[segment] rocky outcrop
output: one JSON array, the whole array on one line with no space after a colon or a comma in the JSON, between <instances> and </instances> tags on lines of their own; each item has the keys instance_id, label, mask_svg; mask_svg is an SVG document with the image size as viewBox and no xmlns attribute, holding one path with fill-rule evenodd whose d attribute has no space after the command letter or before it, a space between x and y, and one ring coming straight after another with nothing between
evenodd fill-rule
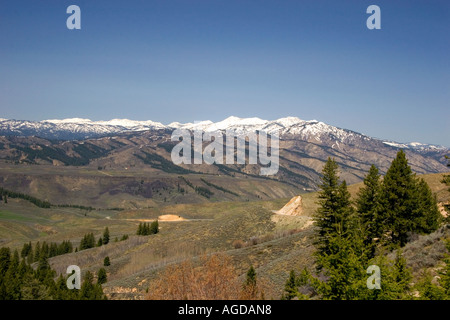
<instances>
[{"instance_id":1,"label":"rocky outcrop","mask_svg":"<svg viewBox=\"0 0 450 320\"><path fill-rule=\"evenodd\" d=\"M294 216L301 216L303 212L302 196L296 196L291 199L284 207L277 212L277 214L281 215Z\"/></svg>"}]
</instances>

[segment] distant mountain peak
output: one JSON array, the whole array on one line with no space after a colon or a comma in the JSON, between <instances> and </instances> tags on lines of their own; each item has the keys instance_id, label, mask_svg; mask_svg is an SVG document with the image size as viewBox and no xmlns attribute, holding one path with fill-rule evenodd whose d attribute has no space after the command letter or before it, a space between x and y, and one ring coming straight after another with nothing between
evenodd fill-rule
<instances>
[{"instance_id":1,"label":"distant mountain peak","mask_svg":"<svg viewBox=\"0 0 450 320\"><path fill-rule=\"evenodd\" d=\"M426 144L418 142L404 143L400 143L392 141L384 140L383 139L383 143L390 146L403 149L412 149L418 151L433 151L444 150L448 150L448 148L443 146L438 145Z\"/></svg>"}]
</instances>

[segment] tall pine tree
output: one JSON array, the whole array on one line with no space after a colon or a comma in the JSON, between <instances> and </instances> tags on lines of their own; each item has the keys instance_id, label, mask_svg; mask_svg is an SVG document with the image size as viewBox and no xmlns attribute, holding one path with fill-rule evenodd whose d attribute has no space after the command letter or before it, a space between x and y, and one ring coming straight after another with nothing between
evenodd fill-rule
<instances>
[{"instance_id":1,"label":"tall pine tree","mask_svg":"<svg viewBox=\"0 0 450 320\"><path fill-rule=\"evenodd\" d=\"M408 239L408 235L413 229L413 225L412 221L414 212L416 208L416 200L415 175L408 164L405 153L401 149L397 154L386 174L383 181L383 185L380 199L381 203L381 208L379 218L380 226L383 226L382 234L385 236L385 241L395 245L404 246Z\"/></svg>"},{"instance_id":2,"label":"tall pine tree","mask_svg":"<svg viewBox=\"0 0 450 320\"><path fill-rule=\"evenodd\" d=\"M331 254L329 246L330 237L337 235L344 236L349 236L350 221L353 211L351 205L350 196L345 181L339 184L338 166L334 159L328 158L322 172L319 196L318 207L315 218L316 224L318 228L318 235L316 244L318 250L318 254Z\"/></svg>"},{"instance_id":3,"label":"tall pine tree","mask_svg":"<svg viewBox=\"0 0 450 320\"><path fill-rule=\"evenodd\" d=\"M149 231L148 234L155 234L159 232L159 225L158 220L156 220L152 222L148 228Z\"/></svg>"},{"instance_id":4,"label":"tall pine tree","mask_svg":"<svg viewBox=\"0 0 450 320\"><path fill-rule=\"evenodd\" d=\"M429 187L423 179L417 179L411 168L408 164L405 154L401 149L397 154L386 174L383 181L381 190L380 205L378 213L378 223L382 228L381 234L384 236L384 242L392 246L405 246L411 233L429 233L436 230L439 226L440 216L435 199Z\"/></svg>"},{"instance_id":5,"label":"tall pine tree","mask_svg":"<svg viewBox=\"0 0 450 320\"><path fill-rule=\"evenodd\" d=\"M441 219L441 215L438 208L436 199L427 183L421 178L416 183L417 192L416 194L417 208L414 214L415 220L414 228L417 232L422 233L430 233L438 229Z\"/></svg>"},{"instance_id":6,"label":"tall pine tree","mask_svg":"<svg viewBox=\"0 0 450 320\"><path fill-rule=\"evenodd\" d=\"M105 244L105 245L109 243L110 239L110 235L108 227L106 227L103 234L103 244Z\"/></svg>"},{"instance_id":7,"label":"tall pine tree","mask_svg":"<svg viewBox=\"0 0 450 320\"><path fill-rule=\"evenodd\" d=\"M107 282L107 273L105 269L104 268L100 268L98 272L97 279L97 284L103 284Z\"/></svg>"},{"instance_id":8,"label":"tall pine tree","mask_svg":"<svg viewBox=\"0 0 450 320\"><path fill-rule=\"evenodd\" d=\"M297 288L297 284L296 275L294 270L291 270L285 284L284 293L281 298L283 300L291 300L296 297L298 292Z\"/></svg>"},{"instance_id":9,"label":"tall pine tree","mask_svg":"<svg viewBox=\"0 0 450 320\"><path fill-rule=\"evenodd\" d=\"M364 180L364 185L358 192L356 202L355 200L357 213L365 232L365 236L364 243L368 248L371 257L373 257L375 252L375 248L373 244L375 238L379 238L381 235L380 227L377 213L379 209L380 187L380 175L378 169L374 164L370 168L368 173Z\"/></svg>"}]
</instances>

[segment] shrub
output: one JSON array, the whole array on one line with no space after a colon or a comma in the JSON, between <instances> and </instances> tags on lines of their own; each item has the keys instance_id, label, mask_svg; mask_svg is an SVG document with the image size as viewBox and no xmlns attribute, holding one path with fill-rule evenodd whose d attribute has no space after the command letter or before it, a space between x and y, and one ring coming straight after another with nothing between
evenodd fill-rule
<instances>
[{"instance_id":1,"label":"shrub","mask_svg":"<svg viewBox=\"0 0 450 320\"><path fill-rule=\"evenodd\" d=\"M233 244L232 244L235 249L237 249L245 247L245 242L241 240L237 240L233 241Z\"/></svg>"}]
</instances>

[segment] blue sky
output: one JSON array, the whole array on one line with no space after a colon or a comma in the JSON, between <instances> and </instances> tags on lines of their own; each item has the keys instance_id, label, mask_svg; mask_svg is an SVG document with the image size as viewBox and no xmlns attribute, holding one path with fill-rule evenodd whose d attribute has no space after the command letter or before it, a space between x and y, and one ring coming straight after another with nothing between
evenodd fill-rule
<instances>
[{"instance_id":1,"label":"blue sky","mask_svg":"<svg viewBox=\"0 0 450 320\"><path fill-rule=\"evenodd\" d=\"M450 1L308 0L303 1L235 0L147 0L113 1L54 0L30 1L0 1L0 117L33 120L78 117L100 120L123 118L158 121L166 124L173 121L188 122L203 120L219 121L231 115L242 117L258 117L271 120L287 116L295 116L307 120L315 119L340 127L351 129L371 136L403 142L417 141L450 146L450 58ZM81 9L81 30L67 30L66 25L66 7L76 3ZM366 26L366 7L376 3L381 9L381 30L369 30Z\"/></svg>"}]
</instances>

